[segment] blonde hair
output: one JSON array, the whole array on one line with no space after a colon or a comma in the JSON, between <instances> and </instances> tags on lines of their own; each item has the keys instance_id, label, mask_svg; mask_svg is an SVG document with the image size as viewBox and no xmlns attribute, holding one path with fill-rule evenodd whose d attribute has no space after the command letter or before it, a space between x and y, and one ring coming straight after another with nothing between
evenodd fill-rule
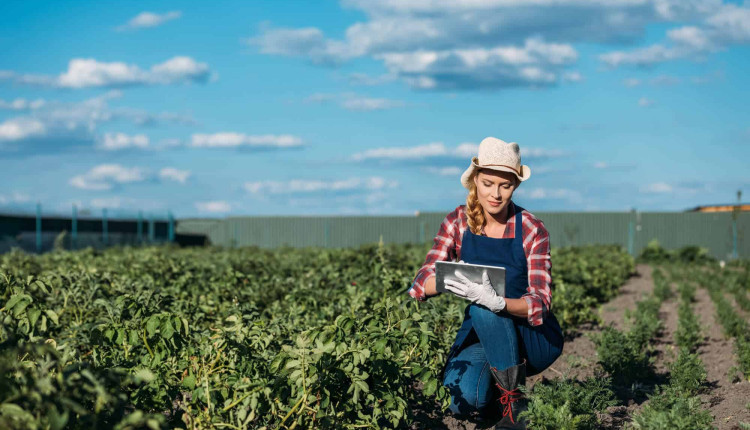
<instances>
[{"instance_id":1,"label":"blonde hair","mask_svg":"<svg viewBox=\"0 0 750 430\"><path fill-rule=\"evenodd\" d=\"M484 210L479 201L477 194L477 186L474 179L482 169L475 169L469 178L469 192L466 199L466 212L469 229L473 234L480 235L484 226L486 225L486 220ZM514 175L514 188L517 188L521 181L516 177Z\"/></svg>"}]
</instances>

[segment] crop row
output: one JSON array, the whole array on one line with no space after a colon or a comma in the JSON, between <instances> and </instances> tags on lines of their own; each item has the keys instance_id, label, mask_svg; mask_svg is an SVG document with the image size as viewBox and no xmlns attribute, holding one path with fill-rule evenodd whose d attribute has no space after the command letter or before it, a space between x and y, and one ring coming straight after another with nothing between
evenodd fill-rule
<instances>
[{"instance_id":1,"label":"crop row","mask_svg":"<svg viewBox=\"0 0 750 430\"><path fill-rule=\"evenodd\" d=\"M694 299L695 288L688 283L680 283L678 287L680 298L678 313L678 325L675 335L675 342L679 348L678 356L669 365L669 373L668 382L657 386L654 392L649 397L648 403L632 417L631 427L640 430L655 430L671 428L678 429L711 429L713 418L703 407L699 394L705 387L707 374L704 365L696 351L703 338L697 318L693 312L691 303ZM672 279L665 279L662 270L654 269L655 291L661 291L662 297L669 296L671 291L670 284Z\"/></svg>"}]
</instances>

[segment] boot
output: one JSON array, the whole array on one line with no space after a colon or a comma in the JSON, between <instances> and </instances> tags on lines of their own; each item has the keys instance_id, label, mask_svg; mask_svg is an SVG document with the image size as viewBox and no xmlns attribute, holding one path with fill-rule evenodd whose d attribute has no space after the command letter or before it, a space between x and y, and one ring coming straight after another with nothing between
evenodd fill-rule
<instances>
[{"instance_id":1,"label":"boot","mask_svg":"<svg viewBox=\"0 0 750 430\"><path fill-rule=\"evenodd\" d=\"M497 423L495 429L526 429L526 424L525 420L519 419L518 415L527 409L527 400L518 387L525 384L526 374L526 359L522 364L499 371L493 367L489 368L501 395L498 400L502 408L501 420Z\"/></svg>"}]
</instances>

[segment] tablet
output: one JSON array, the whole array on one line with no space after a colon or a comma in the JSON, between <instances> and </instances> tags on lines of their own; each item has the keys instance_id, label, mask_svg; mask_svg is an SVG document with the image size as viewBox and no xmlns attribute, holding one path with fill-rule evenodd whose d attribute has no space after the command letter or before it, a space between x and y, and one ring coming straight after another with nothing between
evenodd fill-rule
<instances>
[{"instance_id":1,"label":"tablet","mask_svg":"<svg viewBox=\"0 0 750 430\"><path fill-rule=\"evenodd\" d=\"M459 281L461 280L454 274L457 270L470 280L480 284L483 282L482 276L485 271L488 273L490 281L494 289L499 296L505 297L505 268L497 266L478 265L443 261L439 261L435 263L436 271L436 291L441 292L453 293L445 288L445 280L449 279Z\"/></svg>"}]
</instances>

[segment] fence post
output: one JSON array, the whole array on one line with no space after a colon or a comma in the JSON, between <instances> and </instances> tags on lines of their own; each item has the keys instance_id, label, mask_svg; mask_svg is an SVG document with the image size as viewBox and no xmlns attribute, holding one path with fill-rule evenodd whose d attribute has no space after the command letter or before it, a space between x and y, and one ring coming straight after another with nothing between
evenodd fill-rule
<instances>
[{"instance_id":1,"label":"fence post","mask_svg":"<svg viewBox=\"0 0 750 430\"><path fill-rule=\"evenodd\" d=\"M737 194L737 206L734 207L732 213L732 226L733 244L732 259L738 259L738 235L737 220L741 207L741 199L742 191L738 189Z\"/></svg>"},{"instance_id":2,"label":"fence post","mask_svg":"<svg viewBox=\"0 0 750 430\"><path fill-rule=\"evenodd\" d=\"M330 233L330 219L326 217L324 225L324 247L327 248L329 247Z\"/></svg>"},{"instance_id":3,"label":"fence post","mask_svg":"<svg viewBox=\"0 0 750 430\"><path fill-rule=\"evenodd\" d=\"M634 256L635 228L635 221L636 211L634 207L631 211L631 215L629 223L628 240L628 253L632 256Z\"/></svg>"},{"instance_id":4,"label":"fence post","mask_svg":"<svg viewBox=\"0 0 750 430\"><path fill-rule=\"evenodd\" d=\"M155 241L155 230L153 214L150 214L149 217L148 234L149 238L149 242L152 243Z\"/></svg>"},{"instance_id":5,"label":"fence post","mask_svg":"<svg viewBox=\"0 0 750 430\"><path fill-rule=\"evenodd\" d=\"M42 253L42 228L41 207L41 203L38 202L36 208L36 249L37 253Z\"/></svg>"},{"instance_id":6,"label":"fence post","mask_svg":"<svg viewBox=\"0 0 750 430\"><path fill-rule=\"evenodd\" d=\"M71 231L71 247L73 250L77 249L78 226L77 223L77 207L74 203L72 208Z\"/></svg>"},{"instance_id":7,"label":"fence post","mask_svg":"<svg viewBox=\"0 0 750 430\"><path fill-rule=\"evenodd\" d=\"M426 225L425 221L421 221L419 224L419 240L420 244L421 244L425 243L426 239Z\"/></svg>"},{"instance_id":8,"label":"fence post","mask_svg":"<svg viewBox=\"0 0 750 430\"><path fill-rule=\"evenodd\" d=\"M108 230L107 209L103 207L102 212L102 240L105 247L108 245Z\"/></svg>"},{"instance_id":9,"label":"fence post","mask_svg":"<svg viewBox=\"0 0 750 430\"><path fill-rule=\"evenodd\" d=\"M175 237L174 230L174 218L171 212L172 211L168 211L168 238L169 242L174 242Z\"/></svg>"},{"instance_id":10,"label":"fence post","mask_svg":"<svg viewBox=\"0 0 750 430\"><path fill-rule=\"evenodd\" d=\"M143 241L143 215L142 211L138 210L137 229L137 240L139 245L142 245Z\"/></svg>"}]
</instances>

